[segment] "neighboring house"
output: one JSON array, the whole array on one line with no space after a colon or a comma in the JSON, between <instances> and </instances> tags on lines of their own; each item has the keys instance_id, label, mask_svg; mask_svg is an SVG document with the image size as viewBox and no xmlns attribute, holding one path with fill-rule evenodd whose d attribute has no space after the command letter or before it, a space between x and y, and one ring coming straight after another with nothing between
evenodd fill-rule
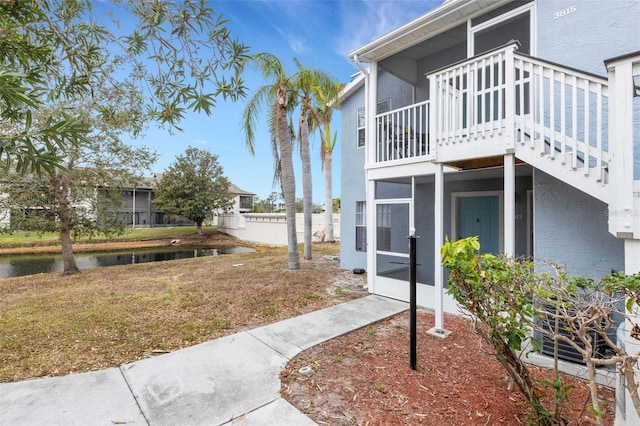
<instances>
[{"instance_id":1,"label":"neighboring house","mask_svg":"<svg viewBox=\"0 0 640 426\"><path fill-rule=\"evenodd\" d=\"M229 187L229 192L234 195L234 201L233 208L227 213L249 213L253 210L253 206L255 194L245 191L241 189L232 183L231 183Z\"/></svg>"},{"instance_id":2,"label":"neighboring house","mask_svg":"<svg viewBox=\"0 0 640 426\"><path fill-rule=\"evenodd\" d=\"M418 305L436 309L436 329L444 329L442 312L459 313L453 299L443 293L444 275L439 252L445 236L452 240L478 234L482 251L550 260L564 264L570 273L599 279L613 271L640 272L640 96L640 59L639 0L621 0L612 2L549 0L448 0L427 14L349 53L363 72L344 88L341 98L342 124L341 263L344 268L366 268L369 292L404 300L409 300L408 236L415 232L417 243Z\"/></svg>"},{"instance_id":3,"label":"neighboring house","mask_svg":"<svg viewBox=\"0 0 640 426\"><path fill-rule=\"evenodd\" d=\"M139 185L123 193L123 212L127 218L127 225L135 227L171 226L190 225L194 225L194 223L185 218L177 218L168 216L163 212L155 208L153 201L155 196L154 189L158 181L162 178L162 174L155 174L154 176L145 178ZM233 208L227 213L244 213L252 211L254 194L241 189L230 182L229 191L233 196ZM211 220L218 213L212 212Z\"/></svg>"},{"instance_id":4,"label":"neighboring house","mask_svg":"<svg viewBox=\"0 0 640 426\"><path fill-rule=\"evenodd\" d=\"M162 174L157 174L151 177L144 178L140 184L123 192L122 197L122 204L120 210L124 221L127 226L136 227L144 227L194 225L195 223L185 218L177 218L168 216L163 212L155 208L153 201L155 197L154 190L158 181L162 178ZM234 197L233 206L229 213L246 213L252 211L254 194L243 190L231 183L229 187L229 191ZM11 225L11 210L0 210L0 229L10 229ZM213 216L222 212L212 212L211 220ZM0 194L0 196L7 196L4 194Z\"/></svg>"}]
</instances>

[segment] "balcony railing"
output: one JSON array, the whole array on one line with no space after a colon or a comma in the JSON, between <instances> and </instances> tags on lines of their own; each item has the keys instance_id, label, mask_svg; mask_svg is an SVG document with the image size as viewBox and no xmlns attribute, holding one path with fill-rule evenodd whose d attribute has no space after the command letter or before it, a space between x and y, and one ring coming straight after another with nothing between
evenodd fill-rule
<instances>
[{"instance_id":1,"label":"balcony railing","mask_svg":"<svg viewBox=\"0 0 640 426\"><path fill-rule=\"evenodd\" d=\"M429 152L428 134L429 122L429 102L425 101L414 105L384 113L379 114L375 117L376 129L376 162L382 162L428 156Z\"/></svg>"},{"instance_id":2,"label":"balcony railing","mask_svg":"<svg viewBox=\"0 0 640 426\"><path fill-rule=\"evenodd\" d=\"M610 159L608 152L608 83L605 78L570 69L524 55L515 54L514 59L515 77L515 141L522 146L528 146L540 155L559 160L561 164L568 163L573 170L580 170L586 175L593 173L598 181L604 181L604 174Z\"/></svg>"},{"instance_id":3,"label":"balcony railing","mask_svg":"<svg viewBox=\"0 0 640 426\"><path fill-rule=\"evenodd\" d=\"M517 53L517 45L513 43L429 74L431 100L377 115L375 119L376 133L376 146L375 161L403 163L423 159L442 161L496 155L529 146L535 152L553 159L558 158L561 164L568 163L573 170L580 169L587 175L595 173L598 180L602 179L609 160L607 138L608 89L606 79Z\"/></svg>"}]
</instances>

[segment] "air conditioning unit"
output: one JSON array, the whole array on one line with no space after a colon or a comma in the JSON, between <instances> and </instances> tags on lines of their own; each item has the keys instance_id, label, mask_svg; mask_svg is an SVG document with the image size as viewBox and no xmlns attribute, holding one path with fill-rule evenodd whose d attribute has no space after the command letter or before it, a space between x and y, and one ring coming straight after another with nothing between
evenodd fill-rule
<instances>
[{"instance_id":1,"label":"air conditioning unit","mask_svg":"<svg viewBox=\"0 0 640 426\"><path fill-rule=\"evenodd\" d=\"M585 364L582 355L568 343L558 339L558 358L567 361L576 363ZM604 341L597 332L593 331L589 333L592 341L593 351L594 355L601 358L605 357L607 347ZM542 347L542 354L554 357L554 341L541 333L539 333L538 339ZM559 334L575 341L579 347L584 348L584 344L580 340L578 336L568 331L564 322L559 320L558 327ZM550 317L547 321L539 321L539 325L545 330L554 331L556 326L556 320ZM554 312L556 308L551 305L544 306L548 312Z\"/></svg>"}]
</instances>

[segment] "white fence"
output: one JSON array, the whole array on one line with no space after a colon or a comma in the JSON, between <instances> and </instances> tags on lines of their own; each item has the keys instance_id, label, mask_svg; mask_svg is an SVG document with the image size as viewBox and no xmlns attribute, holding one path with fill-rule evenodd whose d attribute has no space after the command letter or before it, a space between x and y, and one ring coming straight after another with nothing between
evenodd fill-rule
<instances>
[{"instance_id":1,"label":"white fence","mask_svg":"<svg viewBox=\"0 0 640 426\"><path fill-rule=\"evenodd\" d=\"M276 246L281 245L287 245L287 238L286 217L284 213L276 213L268 214L253 213L249 214L226 214L217 216L217 225L219 230L235 237L241 240L245 241ZM315 236L313 241L319 241L320 235L324 230L324 214L314 214L312 217L312 232ZM296 216L296 227L298 240L299 244L303 242L303 214L299 213ZM340 240L340 218L339 214L333 214L333 220L334 236L336 240Z\"/></svg>"}]
</instances>

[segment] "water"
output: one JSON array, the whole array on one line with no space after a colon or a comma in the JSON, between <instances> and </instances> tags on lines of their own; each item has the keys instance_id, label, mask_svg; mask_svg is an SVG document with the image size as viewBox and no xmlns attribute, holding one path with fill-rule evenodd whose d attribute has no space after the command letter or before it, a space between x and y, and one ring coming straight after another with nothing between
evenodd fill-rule
<instances>
[{"instance_id":1,"label":"water","mask_svg":"<svg viewBox=\"0 0 640 426\"><path fill-rule=\"evenodd\" d=\"M255 250L243 247L217 248L173 247L165 248L143 249L126 252L121 251L115 252L85 253L79 253L75 255L77 265L81 270L98 267L172 260L199 257L248 252ZM42 273L59 272L63 271L62 255L43 254L45 255L25 255L0 257L0 278L5 278L37 274Z\"/></svg>"}]
</instances>

